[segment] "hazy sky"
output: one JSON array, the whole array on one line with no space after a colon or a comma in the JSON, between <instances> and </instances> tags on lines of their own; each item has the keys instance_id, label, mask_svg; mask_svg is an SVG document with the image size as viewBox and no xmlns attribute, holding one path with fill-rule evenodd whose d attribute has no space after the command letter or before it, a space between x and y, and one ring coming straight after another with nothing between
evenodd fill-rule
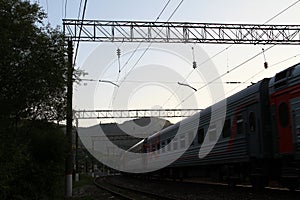
<instances>
[{"instance_id":1,"label":"hazy sky","mask_svg":"<svg viewBox=\"0 0 300 200\"><path fill-rule=\"evenodd\" d=\"M81 43L76 64L77 68L84 69L88 74L85 78L108 80L117 83L120 87L116 87L111 84L104 83L88 82L74 87L74 109L125 109L162 107L163 108L204 108L214 102L212 92L217 91L214 87L223 86L225 96L230 95L265 77L271 77L276 73L300 61L300 46L277 46L264 53L270 68L263 70L264 56L260 55L254 59L222 77L222 79L196 92L185 86L178 87L177 81L185 82L196 88L202 88L209 79L210 74L221 75L232 69L269 46L255 45L234 45L227 49L230 45L196 44L181 44L177 45L153 44L145 54L141 57L148 44L140 45L136 43L117 44L109 43L102 44L96 43ZM297 0L206 0L184 0L170 21L218 23L249 23L262 24L275 16ZM169 0L105 0L88 0L85 19L116 20L155 21L168 1ZM47 22L54 26L62 26L62 18L78 18L80 0L52 0L38 0L41 5L48 14ZM298 3L272 20L267 24L299 24L300 3ZM171 0L158 21L166 21L182 0ZM192 62L196 61L197 65L221 51L225 50L202 66L198 66L198 72L192 72ZM223 84L227 81L246 81L246 83L235 85ZM119 61L115 52L118 47L121 51L121 57ZM136 49L134 55L130 61L126 62ZM119 62L122 69L121 73L118 72ZM212 67L216 69L218 73L211 71ZM277 65L274 64L286 60L288 60ZM186 80L187 74L191 74ZM185 99L191 94L191 98Z\"/></svg>"}]
</instances>

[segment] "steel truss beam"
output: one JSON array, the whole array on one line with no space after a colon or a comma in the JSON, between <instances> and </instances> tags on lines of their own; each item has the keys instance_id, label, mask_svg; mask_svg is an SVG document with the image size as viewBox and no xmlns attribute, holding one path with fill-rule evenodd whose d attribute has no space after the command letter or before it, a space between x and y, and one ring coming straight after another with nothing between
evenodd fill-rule
<instances>
[{"instance_id":1,"label":"steel truss beam","mask_svg":"<svg viewBox=\"0 0 300 200\"><path fill-rule=\"evenodd\" d=\"M163 118L180 117L187 117L201 111L201 109L163 109L165 110L159 109L146 109L142 110L78 110L74 111L74 118L79 119L103 119L124 118L132 118L151 117L159 117Z\"/></svg>"},{"instance_id":2,"label":"steel truss beam","mask_svg":"<svg viewBox=\"0 0 300 200\"><path fill-rule=\"evenodd\" d=\"M166 43L206 43L239 44L271 44L292 45L296 45L300 44L300 25L270 25L248 24L234 24L200 23L176 22L153 22L131 21L114 21L92 20L87 20L63 19L63 27L66 37L74 41L105 42L143 42Z\"/></svg>"}]
</instances>

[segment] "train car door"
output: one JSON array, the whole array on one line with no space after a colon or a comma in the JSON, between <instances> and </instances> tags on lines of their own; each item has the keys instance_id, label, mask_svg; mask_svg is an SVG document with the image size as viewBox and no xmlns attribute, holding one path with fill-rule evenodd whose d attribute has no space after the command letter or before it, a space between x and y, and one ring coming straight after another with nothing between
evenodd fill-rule
<instances>
[{"instance_id":1,"label":"train car door","mask_svg":"<svg viewBox=\"0 0 300 200\"><path fill-rule=\"evenodd\" d=\"M276 127L278 136L278 149L280 154L289 154L293 152L293 141L291 123L291 108L289 100L289 95L282 95L284 94L276 96L273 98L273 102L275 106L275 113Z\"/></svg>"}]
</instances>

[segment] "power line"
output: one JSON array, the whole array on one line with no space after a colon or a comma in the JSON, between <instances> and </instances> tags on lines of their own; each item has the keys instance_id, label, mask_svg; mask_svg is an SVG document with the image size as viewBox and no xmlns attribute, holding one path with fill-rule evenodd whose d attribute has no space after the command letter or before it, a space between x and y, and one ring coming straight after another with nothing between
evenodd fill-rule
<instances>
[{"instance_id":1,"label":"power line","mask_svg":"<svg viewBox=\"0 0 300 200\"><path fill-rule=\"evenodd\" d=\"M67 12L67 6L68 0L65 0L65 9L64 7L65 11L64 14L64 18L66 18Z\"/></svg>"},{"instance_id":2,"label":"power line","mask_svg":"<svg viewBox=\"0 0 300 200\"><path fill-rule=\"evenodd\" d=\"M226 48L224 49L212 56L213 57L208 58L199 64L197 67L201 66L214 58L225 51L226 50L229 48ZM167 99L163 104L162 106L164 107L169 100L176 94L180 87L178 84L177 88L176 88L174 93L170 94L170 95ZM194 71L197 68L193 68L190 72L184 79L183 82L187 82L186 81Z\"/></svg>"},{"instance_id":3,"label":"power line","mask_svg":"<svg viewBox=\"0 0 300 200\"><path fill-rule=\"evenodd\" d=\"M228 74L228 72L227 72L215 78L214 79L203 86L197 89L198 90L188 96L183 100L176 106L174 107L176 108L182 103L184 102L192 96L193 94L206 87L217 80ZM255 55L249 58L245 61L233 68L234 69L229 70L229 72L231 72L237 69L250 61L258 56L262 54L262 52L260 52ZM268 47L265 51L269 50L270 49L276 45L271 45L273 46Z\"/></svg>"},{"instance_id":4,"label":"power line","mask_svg":"<svg viewBox=\"0 0 300 200\"><path fill-rule=\"evenodd\" d=\"M279 13L272 17L263 24L265 24L269 23L271 21L286 11L297 4L298 2L299 4L300 0L298 0L286 8L279 12Z\"/></svg>"},{"instance_id":5,"label":"power line","mask_svg":"<svg viewBox=\"0 0 300 200\"><path fill-rule=\"evenodd\" d=\"M148 80L127 80L122 82L126 83L130 83L134 84L139 83L154 83L170 84L174 84L178 85L178 81L166 81ZM216 81L213 83L218 84L230 84L245 83L245 84L248 82L234 81L227 82L221 81ZM99 82L99 80L98 79L88 78L80 78L79 81L86 81L95 82ZM207 84L207 82L203 81L192 81L188 83L195 84ZM100 81L100 82L105 80L104 79Z\"/></svg>"},{"instance_id":6,"label":"power line","mask_svg":"<svg viewBox=\"0 0 300 200\"><path fill-rule=\"evenodd\" d=\"M264 24L266 24L268 23L277 17L285 12L289 9L294 6L298 3L300 2L300 0L297 0L297 1L293 3L286 8L279 12L279 13L267 20ZM211 57L207 59L199 65L198 66L198 67L202 65L211 60L225 51L232 47L235 44L232 44L228 46L222 50L218 52ZM172 93L167 100L163 105L164 106L174 95L179 88L179 85L175 91L175 93ZM190 76L194 70L194 68L186 77L184 81L185 83L186 81ZM274 47L276 45L274 45L272 46L266 50L264 51L266 51ZM225 75L224 73L221 77ZM229 72L231 71L233 70L229 70ZM189 95L189 97L191 96L193 95ZM186 100L185 98L184 102Z\"/></svg>"},{"instance_id":7,"label":"power line","mask_svg":"<svg viewBox=\"0 0 300 200\"><path fill-rule=\"evenodd\" d=\"M183 2L185 0L181 0L180 2L175 9L168 19L167 21L169 21L177 11Z\"/></svg>"},{"instance_id":8,"label":"power line","mask_svg":"<svg viewBox=\"0 0 300 200\"><path fill-rule=\"evenodd\" d=\"M172 0L168 0L168 2L167 2L162 10L158 16L155 21L158 21L159 17L160 18L162 14L163 13L170 2Z\"/></svg>"},{"instance_id":9,"label":"power line","mask_svg":"<svg viewBox=\"0 0 300 200\"><path fill-rule=\"evenodd\" d=\"M295 54L297 55L292 56L280 61L269 66L269 68L271 68L275 66L285 62L289 60L293 59L299 56L300 56L300 54ZM255 74L253 75L244 82L242 83L251 83L253 82L249 81L258 75L265 71L264 69L262 70L261 70ZM240 86L238 86L233 89L227 92L226 92L225 96L229 93L237 89Z\"/></svg>"},{"instance_id":10,"label":"power line","mask_svg":"<svg viewBox=\"0 0 300 200\"><path fill-rule=\"evenodd\" d=\"M82 0L80 0L80 3L78 13L78 20L80 17L82 4Z\"/></svg>"},{"instance_id":11,"label":"power line","mask_svg":"<svg viewBox=\"0 0 300 200\"><path fill-rule=\"evenodd\" d=\"M128 72L125 76L121 82L120 80L119 86L121 86L121 85L131 72L137 65L142 58L149 49L152 44L152 41L146 48L137 61ZM141 42L140 42L131 55L125 64L121 69L122 71L125 66L126 66L129 61L137 51L140 46L143 43ZM171 0L167 1L167 2L158 16L155 21L156 22L160 17L165 10L168 5L169 5L170 1ZM181 1L171 15L168 19L167 22L168 22L178 9L183 2L185 0L181 0ZM115 100L116 96L114 96L111 102L111 106L114 100ZM159 34L161 31L158 33ZM119 89L118 87L117 90ZM119 80L119 77L118 78Z\"/></svg>"},{"instance_id":12,"label":"power line","mask_svg":"<svg viewBox=\"0 0 300 200\"><path fill-rule=\"evenodd\" d=\"M277 17L285 12L289 9L294 6L298 3L300 2L300 0L297 0L286 8L281 11L277 14L266 21L264 24L267 24L268 23ZM262 52L247 60L243 63L239 65L241 66L237 66L231 70L228 71L230 72L238 68L246 63L251 60L258 56L258 55L263 54L267 51L274 47L276 45L272 45L272 46L268 48L265 51L264 48ZM300 54L298 54L295 56L293 56L277 63L270 66L270 67L281 63L291 59L298 56L299 55L300 55ZM248 79L246 80L248 81L255 77L256 76L266 70L262 70L260 71L256 74ZM230 48L232 46L231 44ZM223 76L222 74L221 78Z\"/></svg>"},{"instance_id":13,"label":"power line","mask_svg":"<svg viewBox=\"0 0 300 200\"><path fill-rule=\"evenodd\" d=\"M133 66L125 76L123 79L124 81L127 78L130 73L137 65L145 54L149 49L151 46L153 42L151 42L146 48L136 62ZM168 19L167 22L169 22L171 18L175 13L183 2L185 0L181 0L181 1L171 15ZM138 47L142 44L140 42L138 46L136 49L135 49L134 53L136 52L137 48L140 48ZM123 81L121 81L120 85L121 85ZM123 69L122 67L121 71ZM159 34L161 31L158 33Z\"/></svg>"},{"instance_id":14,"label":"power line","mask_svg":"<svg viewBox=\"0 0 300 200\"><path fill-rule=\"evenodd\" d=\"M47 9L46 7L48 17L49 19L49 15L48 4L48 0L46 0L46 5Z\"/></svg>"},{"instance_id":15,"label":"power line","mask_svg":"<svg viewBox=\"0 0 300 200\"><path fill-rule=\"evenodd\" d=\"M75 66L76 61L78 53L79 45L80 41L78 41L77 44L75 52L74 61L73 65ZM87 0L85 0L83 11L82 18L82 23L83 23L85 15L87 4ZM81 36L82 28L82 24L81 23L81 27L79 31L79 39Z\"/></svg>"},{"instance_id":16,"label":"power line","mask_svg":"<svg viewBox=\"0 0 300 200\"><path fill-rule=\"evenodd\" d=\"M121 69L121 71L122 71L133 57L135 53L136 53L140 46L141 46L142 42L141 41L138 45L127 60ZM163 13L164 12L166 8L169 4L171 0L168 0L167 2L159 14L155 21L156 23L157 21Z\"/></svg>"}]
</instances>

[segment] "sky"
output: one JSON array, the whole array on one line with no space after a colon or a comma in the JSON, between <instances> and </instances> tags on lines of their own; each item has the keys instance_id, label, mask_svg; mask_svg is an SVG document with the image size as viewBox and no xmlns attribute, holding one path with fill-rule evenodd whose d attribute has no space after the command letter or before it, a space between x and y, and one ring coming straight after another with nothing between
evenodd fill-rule
<instances>
[{"instance_id":1,"label":"sky","mask_svg":"<svg viewBox=\"0 0 300 200\"><path fill-rule=\"evenodd\" d=\"M116 83L119 87L107 83L92 81L85 81L80 84L74 85L74 101L73 106L75 110L103 109L181 108L205 108L223 97L227 97L264 78L273 76L278 72L300 62L300 46L278 45L267 50L271 46L254 45L198 44L151 44L146 53L142 55L149 44L127 43L80 43L76 67L89 73L83 78L97 80L107 80ZM220 23L226 23L277 24L299 24L300 2L281 13L284 9L298 1L294 0L208 0L172 0L167 4L168 0L88 0L86 10L85 19L133 21L167 21L172 16L170 21L187 22ZM58 26L62 27L62 18L75 19L81 17L84 0L79 14L80 0L41 0L37 1L31 0L40 4L48 16L44 23L50 23L52 27ZM178 85L178 82L184 82L199 90L196 92L188 87ZM257 54L262 52L262 48L267 51L244 64L241 64L248 59ZM84 126L99 123L99 121L80 122ZM218 76L222 78L209 85L205 84ZM198 65L197 72L191 67L194 60ZM244 82L240 84L225 84L229 81ZM119 59L116 53L118 47L122 51ZM270 68L264 69L263 64L266 60ZM180 5L174 14L171 13ZM207 58L209 62L202 64ZM236 70L231 70L240 65Z\"/></svg>"}]
</instances>

